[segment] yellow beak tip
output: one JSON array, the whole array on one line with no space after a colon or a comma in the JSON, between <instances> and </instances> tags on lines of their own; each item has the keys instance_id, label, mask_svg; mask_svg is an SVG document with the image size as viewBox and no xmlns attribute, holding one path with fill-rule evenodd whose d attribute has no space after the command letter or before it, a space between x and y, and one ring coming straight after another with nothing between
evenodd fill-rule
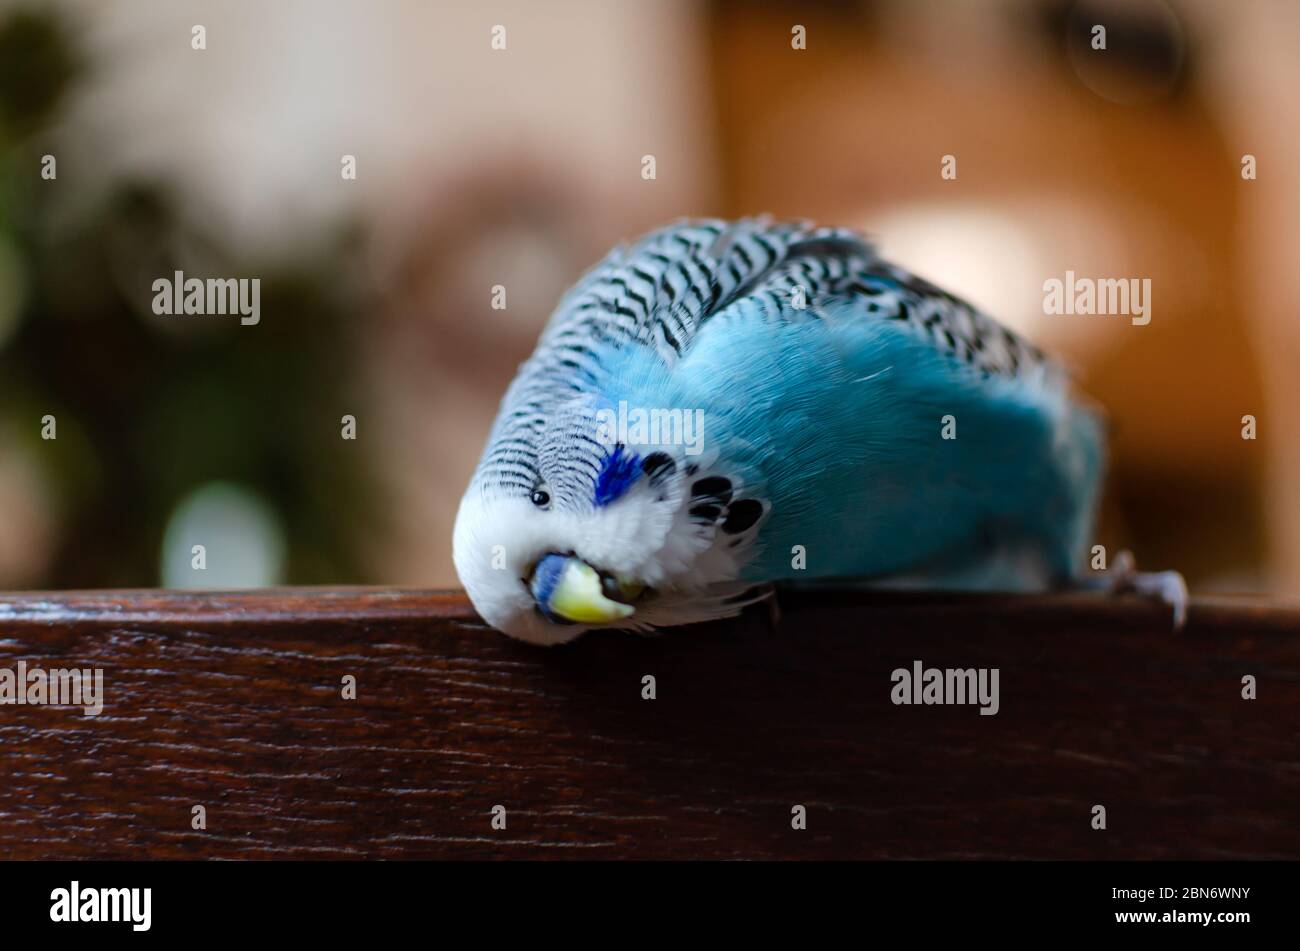
<instances>
[{"instance_id":1,"label":"yellow beak tip","mask_svg":"<svg viewBox=\"0 0 1300 951\"><path fill-rule=\"evenodd\" d=\"M596 570L575 556L569 559L546 607L551 614L572 622L588 624L602 624L626 619L635 613L635 607L606 597L602 591L601 580Z\"/></svg>"}]
</instances>

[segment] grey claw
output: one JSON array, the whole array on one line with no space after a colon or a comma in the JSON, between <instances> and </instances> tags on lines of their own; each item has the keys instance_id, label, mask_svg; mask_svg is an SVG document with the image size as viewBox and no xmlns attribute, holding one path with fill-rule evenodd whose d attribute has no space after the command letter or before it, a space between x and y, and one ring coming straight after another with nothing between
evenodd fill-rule
<instances>
[{"instance_id":1,"label":"grey claw","mask_svg":"<svg viewBox=\"0 0 1300 951\"><path fill-rule=\"evenodd\" d=\"M1172 607L1174 631L1182 629L1186 622L1189 597L1187 586L1181 574L1175 570L1151 573L1137 573L1131 578L1132 589L1140 595L1156 598Z\"/></svg>"}]
</instances>

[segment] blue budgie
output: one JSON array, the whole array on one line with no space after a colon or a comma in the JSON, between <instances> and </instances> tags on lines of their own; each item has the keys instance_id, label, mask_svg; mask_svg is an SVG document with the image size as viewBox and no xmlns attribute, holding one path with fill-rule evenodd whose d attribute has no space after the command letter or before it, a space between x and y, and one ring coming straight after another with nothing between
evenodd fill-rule
<instances>
[{"instance_id":1,"label":"blue budgie","mask_svg":"<svg viewBox=\"0 0 1300 951\"><path fill-rule=\"evenodd\" d=\"M1095 413L1072 395L1066 375L1038 349L958 298L882 259L862 236L850 230L752 219L680 222L613 251L564 297L508 391L457 515L453 545L457 572L481 617L506 634L543 645L564 642L591 628L650 629L733 615L783 582L1019 591L1099 585L1085 570L1104 465L1104 427ZM1104 586L1158 593L1182 610L1187 596L1177 574L1137 575L1127 554Z\"/></svg>"}]
</instances>

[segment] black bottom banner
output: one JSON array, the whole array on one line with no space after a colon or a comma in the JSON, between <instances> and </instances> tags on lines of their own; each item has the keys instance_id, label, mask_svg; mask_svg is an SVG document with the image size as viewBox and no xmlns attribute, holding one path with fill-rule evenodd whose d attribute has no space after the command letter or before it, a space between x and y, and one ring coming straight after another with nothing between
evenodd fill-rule
<instances>
[{"instance_id":1,"label":"black bottom banner","mask_svg":"<svg viewBox=\"0 0 1300 951\"><path fill-rule=\"evenodd\" d=\"M1063 936L1182 940L1200 935L1220 942L1287 934L1294 924L1296 864L1275 862L1021 863L554 863L0 862L6 935L36 933L77 939L275 936L341 938L452 929L448 937L476 927L495 940L516 929L533 940L564 939L599 925L615 940L629 932L658 937L789 933L820 941L839 935L914 933L927 939L938 937Z\"/></svg>"}]
</instances>

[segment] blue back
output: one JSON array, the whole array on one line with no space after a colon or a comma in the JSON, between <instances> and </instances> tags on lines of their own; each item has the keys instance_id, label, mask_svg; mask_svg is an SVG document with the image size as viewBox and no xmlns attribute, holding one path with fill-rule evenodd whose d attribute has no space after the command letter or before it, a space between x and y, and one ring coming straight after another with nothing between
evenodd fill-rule
<instances>
[{"instance_id":1,"label":"blue back","mask_svg":"<svg viewBox=\"0 0 1300 951\"><path fill-rule=\"evenodd\" d=\"M718 465L772 506L760 535L760 551L744 571L747 579L881 578L900 574L927 577L934 585L961 584L979 564L1010 544L1035 557L1052 582L1077 576L1087 547L1104 464L1102 425L1089 411L1071 402L1062 382L1039 375L983 375L898 322L867 316L857 301L820 308L818 318L789 311L776 321L744 299L704 323L691 346L671 370L647 348L627 348L611 363L605 397L634 406L705 409L704 450L720 453ZM1017 588L1034 585L1013 573L977 573L976 587ZM791 548L806 549L806 570L793 569ZM946 415L954 418L956 439L940 438Z\"/></svg>"}]
</instances>

